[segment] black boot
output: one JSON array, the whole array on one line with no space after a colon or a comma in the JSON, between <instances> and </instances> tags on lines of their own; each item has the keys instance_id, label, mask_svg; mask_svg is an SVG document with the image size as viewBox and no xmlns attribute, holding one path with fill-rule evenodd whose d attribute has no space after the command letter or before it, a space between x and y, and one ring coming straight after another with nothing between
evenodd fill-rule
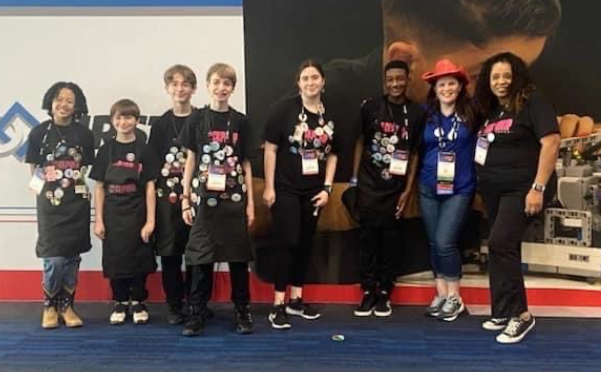
<instances>
[{"instance_id":1,"label":"black boot","mask_svg":"<svg viewBox=\"0 0 601 372\"><path fill-rule=\"evenodd\" d=\"M236 332L239 334L250 334L254 332L253 322L252 317L250 313L248 305L236 305L234 310L235 314L235 318Z\"/></svg>"},{"instance_id":2,"label":"black boot","mask_svg":"<svg viewBox=\"0 0 601 372\"><path fill-rule=\"evenodd\" d=\"M190 314L188 319L185 324L181 334L182 336L191 337L199 336L204 328L206 322L207 312L206 306L190 306Z\"/></svg>"},{"instance_id":3,"label":"black boot","mask_svg":"<svg viewBox=\"0 0 601 372\"><path fill-rule=\"evenodd\" d=\"M175 325L183 323L185 319L185 316L183 306L181 302L171 302L169 303L168 304L168 310L169 312L167 316L167 322L172 325Z\"/></svg>"}]
</instances>

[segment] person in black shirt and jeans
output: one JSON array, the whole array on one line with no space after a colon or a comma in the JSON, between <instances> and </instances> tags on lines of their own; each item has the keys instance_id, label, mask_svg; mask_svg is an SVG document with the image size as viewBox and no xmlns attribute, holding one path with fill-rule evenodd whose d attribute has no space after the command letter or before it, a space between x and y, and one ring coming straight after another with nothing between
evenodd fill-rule
<instances>
[{"instance_id":1,"label":"person in black shirt and jeans","mask_svg":"<svg viewBox=\"0 0 601 372\"><path fill-rule=\"evenodd\" d=\"M492 318L482 324L485 330L504 330L495 339L501 343L519 343L535 325L535 319L528 310L521 264L521 237L529 222L542 211L546 201L552 197L556 181L554 170L560 143L559 129L553 108L545 102L530 80L525 62L514 54L507 52L495 55L486 61L479 76L476 88L476 100L486 121L480 130L475 160L478 164L479 190L484 200L491 228L488 241L489 253L489 269L492 304Z\"/></svg>"},{"instance_id":2,"label":"person in black shirt and jeans","mask_svg":"<svg viewBox=\"0 0 601 372\"><path fill-rule=\"evenodd\" d=\"M409 100L405 95L409 79L409 67L404 61L393 60L384 67L386 94L375 99L366 99L361 108L361 122L362 134L355 147L353 174L350 184L357 187L357 199L359 210L360 237L361 285L364 295L361 303L354 311L355 316L369 316L373 314L380 317L391 316L390 296L395 284L394 259L396 250L401 249L400 218L407 201L416 173L418 156L415 152L425 118L425 113L419 105Z\"/></svg>"},{"instance_id":3,"label":"person in black shirt and jeans","mask_svg":"<svg viewBox=\"0 0 601 372\"><path fill-rule=\"evenodd\" d=\"M300 95L280 101L271 111L264 134L265 144L264 169L265 178L264 203L271 208L277 240L280 246L276 251L278 255L275 270L275 290L274 307L268 317L274 329L287 329L291 327L288 315L300 316L306 319L317 319L321 315L302 300L304 277L320 210L327 204L332 188L337 160L334 122L326 111L326 107L322 101L322 94L325 84L325 77L321 65L309 59L300 65L297 79ZM288 305L284 303L287 285L291 286L290 301Z\"/></svg>"}]
</instances>

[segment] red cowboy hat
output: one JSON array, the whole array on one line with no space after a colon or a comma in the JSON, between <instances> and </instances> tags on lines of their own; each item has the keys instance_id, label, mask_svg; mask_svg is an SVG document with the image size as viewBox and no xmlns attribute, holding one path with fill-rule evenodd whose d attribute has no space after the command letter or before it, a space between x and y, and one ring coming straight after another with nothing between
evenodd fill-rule
<instances>
[{"instance_id":1,"label":"red cowboy hat","mask_svg":"<svg viewBox=\"0 0 601 372\"><path fill-rule=\"evenodd\" d=\"M467 74L462 66L458 66L449 60L443 59L436 62L435 66L433 71L427 72L422 75L422 79L432 84L438 79L445 76L453 76L461 80L465 86L469 84L469 79Z\"/></svg>"}]
</instances>

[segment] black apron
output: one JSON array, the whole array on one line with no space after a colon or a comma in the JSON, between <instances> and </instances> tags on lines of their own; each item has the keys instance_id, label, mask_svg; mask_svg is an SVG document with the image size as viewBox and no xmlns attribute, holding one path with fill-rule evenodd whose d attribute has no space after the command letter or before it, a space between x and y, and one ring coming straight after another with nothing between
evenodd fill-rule
<instances>
[{"instance_id":1,"label":"black apron","mask_svg":"<svg viewBox=\"0 0 601 372\"><path fill-rule=\"evenodd\" d=\"M90 232L90 204L89 191L85 183L86 166L82 166L82 150L76 130L74 137L71 141L64 137L57 142L55 146L46 142L49 133L56 124L50 123L41 145L40 152L44 160L40 170L47 176L42 191L36 198L38 229L38 238L36 246L36 255L41 258L54 257L74 257L91 249ZM80 125L73 122L71 125Z\"/></svg>"},{"instance_id":2,"label":"black apron","mask_svg":"<svg viewBox=\"0 0 601 372\"><path fill-rule=\"evenodd\" d=\"M409 151L409 134L408 115L405 111L403 120L398 123L394 120L392 111L384 98L378 111L372 113L368 129L364 135L364 149L360 162L357 191L357 203L359 211L359 220L361 225L388 228L393 228L398 222L395 217L396 207L400 196L405 189L406 177L390 174L389 169L390 156L396 150L404 150ZM388 133L382 130L381 122L385 120L399 126L394 132Z\"/></svg>"},{"instance_id":3,"label":"black apron","mask_svg":"<svg viewBox=\"0 0 601 372\"><path fill-rule=\"evenodd\" d=\"M198 149L197 160L197 169L192 184L193 191L190 198L196 214L185 253L186 265L196 265L220 262L247 262L253 260L253 255L250 247L246 213L247 200L243 169L239 161L240 151L240 140L233 144L233 132L229 120L225 141L219 143L210 139L211 119L209 109L205 106L197 138ZM212 164L226 167L226 187L224 192L217 192L206 190L208 166Z\"/></svg>"},{"instance_id":4,"label":"black apron","mask_svg":"<svg viewBox=\"0 0 601 372\"><path fill-rule=\"evenodd\" d=\"M181 196L183 192L182 186L184 165L186 160L185 151L176 137L169 141L166 154L163 157L164 164L157 182L156 217L156 247L158 256L179 256L184 254L185 248L189 235L190 229L185 223L182 218L181 203Z\"/></svg>"},{"instance_id":5,"label":"black apron","mask_svg":"<svg viewBox=\"0 0 601 372\"><path fill-rule=\"evenodd\" d=\"M139 164L144 142L138 139L133 159L125 159L134 165L130 167L118 167L114 165L114 154L115 140L109 144L108 159L109 164L104 177L105 198L104 207L104 218L106 234L103 244L103 251L102 260L104 276L110 279L142 276L154 272L157 266L152 246L148 243L144 243L141 237L141 230L146 221L145 185L140 182Z\"/></svg>"}]
</instances>

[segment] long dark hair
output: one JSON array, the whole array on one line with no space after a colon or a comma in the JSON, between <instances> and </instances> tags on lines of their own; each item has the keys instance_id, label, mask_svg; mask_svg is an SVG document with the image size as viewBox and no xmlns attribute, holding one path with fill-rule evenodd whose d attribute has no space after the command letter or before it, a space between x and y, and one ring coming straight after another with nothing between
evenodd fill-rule
<instances>
[{"instance_id":1,"label":"long dark hair","mask_svg":"<svg viewBox=\"0 0 601 372\"><path fill-rule=\"evenodd\" d=\"M466 90L466 82L458 77L454 77L459 81L462 86L461 90L458 95L455 105L456 112L469 130L476 131L476 110ZM436 81L431 84L431 86L427 96L427 115L429 119L435 115L440 111L440 103L437 97L435 90Z\"/></svg>"},{"instance_id":2,"label":"long dark hair","mask_svg":"<svg viewBox=\"0 0 601 372\"><path fill-rule=\"evenodd\" d=\"M82 116L88 114L87 100L82 90L77 84L70 82L57 82L48 89L44 95L42 105L42 109L47 111L50 116L53 117L52 106L53 101L59 94L62 89L68 89L72 91L75 97L75 104L73 117L74 121L79 122Z\"/></svg>"},{"instance_id":3,"label":"long dark hair","mask_svg":"<svg viewBox=\"0 0 601 372\"><path fill-rule=\"evenodd\" d=\"M493 65L500 62L507 63L511 66L512 76L512 81L509 87L509 106L505 109L514 114L518 114L523 108L529 97L536 88L529 75L527 65L521 58L510 52L503 52L490 57L483 65L476 84L475 98L477 103L478 109L482 116L486 118L500 106L500 102L490 89L490 78Z\"/></svg>"}]
</instances>

